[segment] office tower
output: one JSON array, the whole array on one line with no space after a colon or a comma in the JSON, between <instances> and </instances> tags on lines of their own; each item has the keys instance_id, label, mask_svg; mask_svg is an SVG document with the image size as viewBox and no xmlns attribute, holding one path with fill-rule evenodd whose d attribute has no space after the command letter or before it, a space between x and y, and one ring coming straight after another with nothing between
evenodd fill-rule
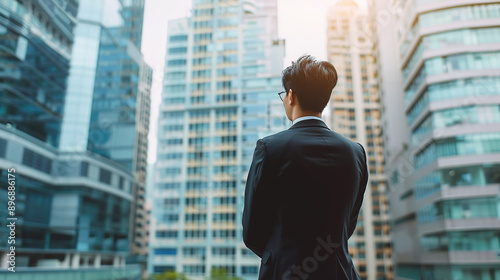
<instances>
[{"instance_id":1,"label":"office tower","mask_svg":"<svg viewBox=\"0 0 500 280\"><path fill-rule=\"evenodd\" d=\"M10 233L6 225L8 217L17 217L15 230L16 264L16 274L11 274L9 278L34 278L42 274L46 276L57 274L69 277L93 277L113 279L129 276L138 275L140 271L138 267L122 265L128 252L129 219L123 219L130 211L133 178L127 170L114 162L91 153L66 153L59 150L64 113L68 110L65 105L72 50L75 46L76 23L75 19L80 7L78 1L6 1L0 2L1 54L1 92L0 159L2 178L7 178L8 173L15 175L15 212L11 216L6 207L1 210L2 218L1 236L6 240ZM8 268L7 242L2 242L2 268ZM1 182L2 204L6 206L8 185L6 180ZM14 167L15 173L9 172Z\"/></svg>"},{"instance_id":2,"label":"office tower","mask_svg":"<svg viewBox=\"0 0 500 280\"><path fill-rule=\"evenodd\" d=\"M140 49L142 34L142 15L144 11L144 0L118 1L114 4L103 2L81 2L70 73L68 82L67 107L64 117L61 149L65 151L78 152L87 150L110 159L128 169L134 177L133 194L130 229L131 255L142 255L143 263L147 254L147 214L144 208L145 198L145 183L146 174L150 102L150 91L152 80L152 70L144 61Z\"/></svg>"},{"instance_id":3,"label":"office tower","mask_svg":"<svg viewBox=\"0 0 500 280\"><path fill-rule=\"evenodd\" d=\"M87 1L5 1L0 2L2 58L1 91L2 96L0 150L2 177L7 178L8 168L15 168L17 177L16 206L17 225L16 230L16 267L23 272L18 277L34 278L38 274L50 275L63 274L68 277L95 277L103 279L128 279L140 276L140 267L124 264L130 253L130 242L137 242L131 235L131 214L140 201L141 166L145 166L147 143L140 139L146 136L149 110L149 88L151 81L151 69L144 64L140 53L121 31L120 6ZM7 205L7 181L1 183L3 196L0 200ZM2 245L2 266L6 265L4 249ZM9 234L2 225L2 236Z\"/></svg>"},{"instance_id":4,"label":"office tower","mask_svg":"<svg viewBox=\"0 0 500 280\"><path fill-rule=\"evenodd\" d=\"M170 270L186 273L191 279L202 279L215 269L224 269L230 274L249 279L257 278L260 261L242 242L241 220L245 182L257 139L288 127L282 103L276 93L281 90L281 75L284 53L284 41L277 38L277 22L276 1L242 1L227 0L223 1L193 1L192 17L170 21L168 25L168 35L164 82L158 129L158 144L155 180L152 239L150 243L149 273L158 273Z\"/></svg>"},{"instance_id":5,"label":"office tower","mask_svg":"<svg viewBox=\"0 0 500 280\"><path fill-rule=\"evenodd\" d=\"M373 11L390 17L380 17L377 26L380 42L387 39L392 41L392 48L379 46L381 80L401 77L400 82L394 81L382 84L384 106L392 118L387 118L387 127L384 134L393 143L386 152L391 158L387 166L391 191L391 218L393 226L394 257L397 277L408 279L498 279L500 275L500 259L498 255L500 243L500 215L498 204L500 177L500 70L500 4L496 1L437 1L417 0L410 1L372 1ZM385 65L389 60L398 67ZM399 132L397 127L407 127Z\"/></svg>"},{"instance_id":6,"label":"office tower","mask_svg":"<svg viewBox=\"0 0 500 280\"><path fill-rule=\"evenodd\" d=\"M391 244L389 228L388 205L386 194L386 180L384 174L384 168L383 143L380 134L380 105L376 82L377 71L374 58L373 41L368 11L359 8L353 0L341 0L330 8L328 15L327 38L327 53L328 59L337 69L339 78L338 83L332 93L331 100L324 113L327 124L334 131L352 140L360 143L365 147L369 172L369 179L362 208L355 233L349 240L349 250L357 270L363 279L393 279L393 268L391 258Z\"/></svg>"}]
</instances>

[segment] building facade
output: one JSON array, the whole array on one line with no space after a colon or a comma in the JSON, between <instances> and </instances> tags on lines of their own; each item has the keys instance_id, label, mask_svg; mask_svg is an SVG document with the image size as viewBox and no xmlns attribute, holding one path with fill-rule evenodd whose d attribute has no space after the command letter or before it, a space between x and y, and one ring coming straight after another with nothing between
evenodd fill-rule
<instances>
[{"instance_id":1,"label":"building facade","mask_svg":"<svg viewBox=\"0 0 500 280\"><path fill-rule=\"evenodd\" d=\"M135 178L133 190L134 197L132 207L130 229L131 253L146 262L148 235L146 228L148 216L144 207L146 178L150 104L150 93L152 81L152 69L146 64L140 51L142 32L142 22L144 10L144 0L115 1L85 1L80 3L69 77L60 150L73 152L88 151L110 159L128 169Z\"/></svg>"},{"instance_id":2,"label":"building facade","mask_svg":"<svg viewBox=\"0 0 500 280\"><path fill-rule=\"evenodd\" d=\"M15 128L55 147L59 147L66 88L66 81L69 73L71 53L73 43L75 24L72 20L76 15L78 7L78 1L66 1L65 8L52 1L27 1L23 2L8 0L0 1L2 11L0 19L2 55L0 72L1 76L0 88L2 99L0 107L0 117L3 124L9 123Z\"/></svg>"},{"instance_id":3,"label":"building facade","mask_svg":"<svg viewBox=\"0 0 500 280\"><path fill-rule=\"evenodd\" d=\"M281 80L284 52L284 41L277 38L277 20L276 1L249 1L227 0L222 1L196 0L193 4L192 17L169 22L164 82L158 127L158 145L155 178L152 231L152 240L150 244L149 273L159 273L170 270L184 273L194 279L201 279L209 275L215 269L224 269L227 273L247 279L257 278L260 261L243 243L241 221L245 183L255 144L259 138L284 129L289 126L282 104L277 94L282 88Z\"/></svg>"},{"instance_id":4,"label":"building facade","mask_svg":"<svg viewBox=\"0 0 500 280\"><path fill-rule=\"evenodd\" d=\"M360 9L353 0L341 0L331 7L328 13L327 38L327 53L328 59L337 69L339 76L338 83L332 93L331 100L324 112L325 121L332 130L354 141L361 143L366 149L369 174L369 180L356 230L349 242L349 250L356 268L362 279L394 279L393 271L389 219L386 179L384 172L383 140L381 136L381 121L379 93L377 89L377 71L373 46L374 42L368 10Z\"/></svg>"},{"instance_id":5,"label":"building facade","mask_svg":"<svg viewBox=\"0 0 500 280\"><path fill-rule=\"evenodd\" d=\"M22 271L25 277L29 274L63 275L107 279L136 279L140 277L140 267L125 264L130 254L143 255L143 263L147 252L147 212L144 208L147 147L147 138L149 123L149 97L152 73L151 68L145 64L139 50L142 24L128 22L138 13L143 13L144 1L59 1L39 0L27 1L2 0L0 4L0 38L1 53L0 92L3 101L0 106L1 131L0 142L0 161L3 178L10 167L15 169L19 187L16 192L18 224L16 229L18 250L16 255L18 271ZM6 204L8 186L5 180L2 184ZM2 227L2 236L10 234ZM2 209L2 218L8 213Z\"/></svg>"},{"instance_id":6,"label":"building facade","mask_svg":"<svg viewBox=\"0 0 500 280\"><path fill-rule=\"evenodd\" d=\"M400 81L382 83L383 102L388 114L393 115L383 133L393 143L386 152L391 158L387 165L391 194L390 199L396 273L398 277L408 279L499 279L500 213L499 203L500 165L500 101L499 97L500 65L500 4L496 1L438 1L416 0L412 1L373 1L372 5L377 14L390 14L392 23L386 24L393 35L384 35L394 43L392 48L379 48L382 80L397 76L401 77ZM390 60L398 67L386 67L383 63ZM382 29L387 21L381 20L376 27ZM379 42L383 41L384 32L378 30ZM397 127L407 127L398 131Z\"/></svg>"}]
</instances>

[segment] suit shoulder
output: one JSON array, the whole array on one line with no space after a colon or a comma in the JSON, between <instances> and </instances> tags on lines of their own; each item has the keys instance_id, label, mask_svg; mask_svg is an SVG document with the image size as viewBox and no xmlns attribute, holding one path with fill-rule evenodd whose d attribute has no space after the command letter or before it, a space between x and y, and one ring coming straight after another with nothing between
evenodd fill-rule
<instances>
[{"instance_id":1,"label":"suit shoulder","mask_svg":"<svg viewBox=\"0 0 500 280\"><path fill-rule=\"evenodd\" d=\"M258 140L260 141L262 145L264 145L268 154L274 154L283 148L283 143L288 142L291 137L291 134L289 130L285 130L262 138L262 139Z\"/></svg>"},{"instance_id":2,"label":"suit shoulder","mask_svg":"<svg viewBox=\"0 0 500 280\"><path fill-rule=\"evenodd\" d=\"M331 132L337 136L335 137L340 137L348 147L350 147L353 152L361 156L362 157L364 157L365 153L365 150L363 146L358 142L352 140L348 138L333 131Z\"/></svg>"},{"instance_id":3,"label":"suit shoulder","mask_svg":"<svg viewBox=\"0 0 500 280\"><path fill-rule=\"evenodd\" d=\"M283 138L288 138L290 134L290 132L289 130L285 130L280 132L279 132L262 138L261 140L267 145L272 145L274 142L283 140Z\"/></svg>"}]
</instances>

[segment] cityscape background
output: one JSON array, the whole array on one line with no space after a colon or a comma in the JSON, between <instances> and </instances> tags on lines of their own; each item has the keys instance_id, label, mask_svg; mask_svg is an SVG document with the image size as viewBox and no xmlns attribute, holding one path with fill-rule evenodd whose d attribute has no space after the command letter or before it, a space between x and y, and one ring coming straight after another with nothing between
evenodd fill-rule
<instances>
[{"instance_id":1,"label":"cityscape background","mask_svg":"<svg viewBox=\"0 0 500 280\"><path fill-rule=\"evenodd\" d=\"M330 129L365 146L370 177L356 231L349 241L349 251L362 280L398 279L500 279L500 3L489 0L201 0L184 1L146 0L0 0L0 279L258 279L260 260L242 242L241 218L246 177L257 139L291 127L277 93L282 90L281 71L304 52L334 63L340 76L322 116Z\"/></svg>"}]
</instances>

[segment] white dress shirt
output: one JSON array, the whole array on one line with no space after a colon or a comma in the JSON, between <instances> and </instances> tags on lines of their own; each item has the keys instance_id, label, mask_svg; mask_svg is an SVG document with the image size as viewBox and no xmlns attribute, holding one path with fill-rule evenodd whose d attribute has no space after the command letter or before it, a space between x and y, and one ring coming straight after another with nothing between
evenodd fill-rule
<instances>
[{"instance_id":1,"label":"white dress shirt","mask_svg":"<svg viewBox=\"0 0 500 280\"><path fill-rule=\"evenodd\" d=\"M323 119L320 118L315 116L304 116L296 119L292 122L292 126L297 123L304 120L315 119L319 120L323 122L324 122Z\"/></svg>"}]
</instances>

